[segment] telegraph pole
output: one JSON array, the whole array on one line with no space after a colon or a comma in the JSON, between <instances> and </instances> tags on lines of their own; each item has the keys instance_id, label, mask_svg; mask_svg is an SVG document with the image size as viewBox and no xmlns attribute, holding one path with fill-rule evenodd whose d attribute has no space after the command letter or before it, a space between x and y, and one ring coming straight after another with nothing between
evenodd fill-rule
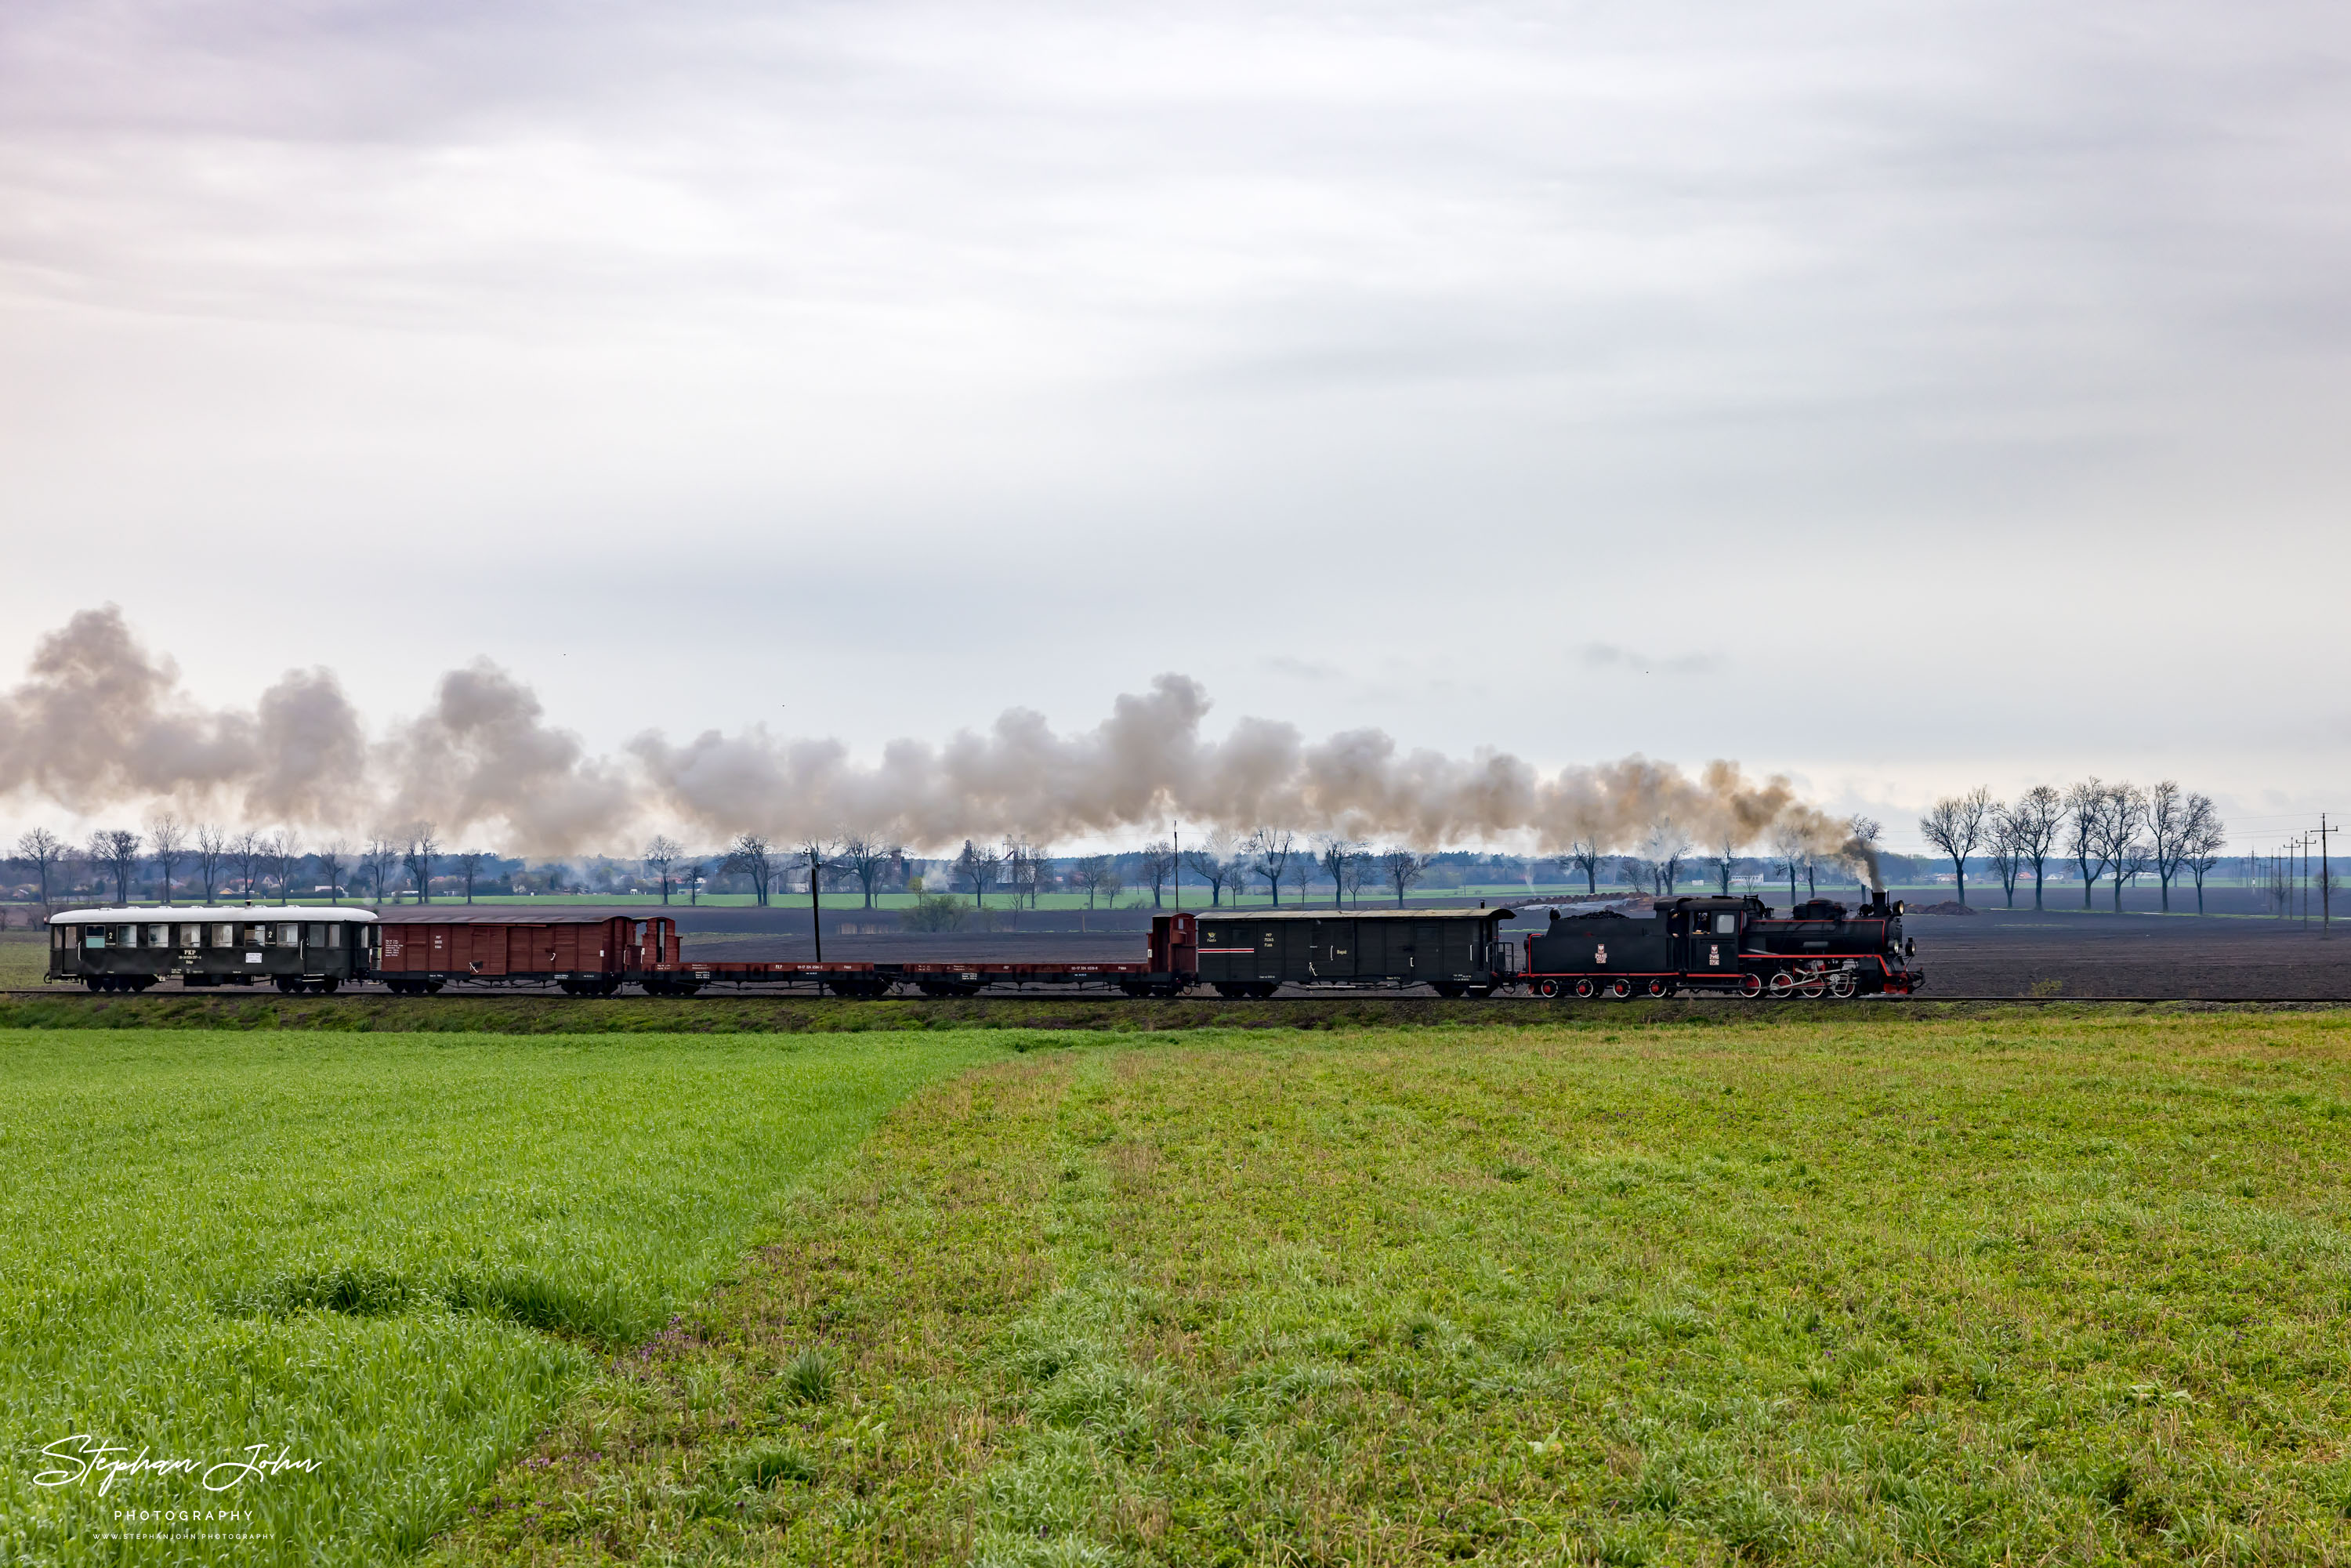
<instances>
[{"instance_id":1,"label":"telegraph pole","mask_svg":"<svg viewBox=\"0 0 2351 1568\"><path fill-rule=\"evenodd\" d=\"M2328 852L2328 839L2332 830L2327 824L2327 816L2324 811L2318 835L2321 852L2321 868L2319 883L2322 905L2322 935L2331 935L2331 862Z\"/></svg>"},{"instance_id":2,"label":"telegraph pole","mask_svg":"<svg viewBox=\"0 0 2351 1568\"><path fill-rule=\"evenodd\" d=\"M1180 876L1182 866L1182 860L1180 849L1180 821L1171 824L1171 850L1174 859L1174 866L1172 871L1174 908L1180 912Z\"/></svg>"}]
</instances>

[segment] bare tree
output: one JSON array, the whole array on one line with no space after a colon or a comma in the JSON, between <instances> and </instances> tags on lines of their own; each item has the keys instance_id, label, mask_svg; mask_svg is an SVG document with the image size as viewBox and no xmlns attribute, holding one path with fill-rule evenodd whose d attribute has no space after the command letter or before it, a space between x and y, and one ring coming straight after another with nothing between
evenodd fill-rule
<instances>
[{"instance_id":1,"label":"bare tree","mask_svg":"<svg viewBox=\"0 0 2351 1568\"><path fill-rule=\"evenodd\" d=\"M1410 889L1423 878L1430 862L1430 857L1405 848L1397 847L1382 852L1377 858L1383 878L1394 891L1397 905L1401 908Z\"/></svg>"},{"instance_id":2,"label":"bare tree","mask_svg":"<svg viewBox=\"0 0 2351 1568\"><path fill-rule=\"evenodd\" d=\"M972 884L976 908L984 910L987 892L998 879L1003 864L1003 855L992 846L984 848L967 839L955 864L956 872Z\"/></svg>"},{"instance_id":3,"label":"bare tree","mask_svg":"<svg viewBox=\"0 0 2351 1568\"><path fill-rule=\"evenodd\" d=\"M680 846L664 836L657 835L646 843L642 858L644 867L657 881L662 903L665 905L669 903L673 885L673 868L683 853Z\"/></svg>"},{"instance_id":4,"label":"bare tree","mask_svg":"<svg viewBox=\"0 0 2351 1568\"><path fill-rule=\"evenodd\" d=\"M401 861L411 874L420 904L430 903L434 863L439 849L434 823L421 821L412 825L405 836L407 844Z\"/></svg>"},{"instance_id":5,"label":"bare tree","mask_svg":"<svg viewBox=\"0 0 2351 1568\"><path fill-rule=\"evenodd\" d=\"M1278 907L1280 883L1288 868L1294 849L1294 834L1289 830L1260 826L1251 833L1246 842L1246 853L1251 873L1268 882L1273 906Z\"/></svg>"},{"instance_id":6,"label":"bare tree","mask_svg":"<svg viewBox=\"0 0 2351 1568\"><path fill-rule=\"evenodd\" d=\"M759 834L746 832L737 836L730 847L722 866L723 873L745 874L752 881L756 905L766 906L770 903L770 890L775 870L775 858L771 846Z\"/></svg>"},{"instance_id":7,"label":"bare tree","mask_svg":"<svg viewBox=\"0 0 2351 1568\"><path fill-rule=\"evenodd\" d=\"M1650 866L1656 893L1668 897L1677 887L1679 862L1691 847L1691 841L1670 818L1660 818L1651 828L1643 847L1646 859Z\"/></svg>"},{"instance_id":8,"label":"bare tree","mask_svg":"<svg viewBox=\"0 0 2351 1568\"><path fill-rule=\"evenodd\" d=\"M1077 866L1077 883L1087 893L1089 911L1096 908L1100 898L1107 896L1113 901L1123 885L1112 857L1104 854L1081 858Z\"/></svg>"},{"instance_id":9,"label":"bare tree","mask_svg":"<svg viewBox=\"0 0 2351 1568\"><path fill-rule=\"evenodd\" d=\"M225 829L214 824L198 824L194 833L194 862L203 888L204 902L208 904L215 902L221 872L230 857L232 841Z\"/></svg>"},{"instance_id":10,"label":"bare tree","mask_svg":"<svg viewBox=\"0 0 2351 1568\"><path fill-rule=\"evenodd\" d=\"M473 851L459 852L455 858L462 878L465 904L472 904L475 901L475 887L481 867L487 856L485 852Z\"/></svg>"},{"instance_id":11,"label":"bare tree","mask_svg":"<svg viewBox=\"0 0 2351 1568\"><path fill-rule=\"evenodd\" d=\"M2023 865L2029 866L2035 881L2034 908L2043 908L2046 861L2054 851L2066 817L2066 798L2052 786L2042 784L2024 791L2005 810L2002 817L2012 850Z\"/></svg>"},{"instance_id":12,"label":"bare tree","mask_svg":"<svg viewBox=\"0 0 2351 1568\"><path fill-rule=\"evenodd\" d=\"M1000 853L1001 882L1008 889L1016 910L1025 903L1030 908L1036 908L1045 877L1044 856L1038 847L1013 834L1008 834L1003 838Z\"/></svg>"},{"instance_id":13,"label":"bare tree","mask_svg":"<svg viewBox=\"0 0 2351 1568\"><path fill-rule=\"evenodd\" d=\"M840 861L857 880L863 893L863 908L874 909L879 883L903 854L902 847L879 834L868 831L855 831L847 836L841 845Z\"/></svg>"},{"instance_id":14,"label":"bare tree","mask_svg":"<svg viewBox=\"0 0 2351 1568\"><path fill-rule=\"evenodd\" d=\"M1864 814L1856 813L1847 821L1848 841L1840 856L1859 883L1871 889L1882 886L1881 856L1882 824ZM1814 869L1808 863L1808 888L1816 897L1817 888L1811 881Z\"/></svg>"},{"instance_id":15,"label":"bare tree","mask_svg":"<svg viewBox=\"0 0 2351 1568\"><path fill-rule=\"evenodd\" d=\"M1598 868L1602 854L1599 840L1593 837L1582 837L1572 841L1565 858L1567 862L1586 876L1588 894L1596 897Z\"/></svg>"},{"instance_id":16,"label":"bare tree","mask_svg":"<svg viewBox=\"0 0 2351 1568\"><path fill-rule=\"evenodd\" d=\"M2152 866L2159 881L2161 910L2168 914L2169 889L2175 878L2182 872L2188 851L2187 832L2189 823L2190 800L2175 780L2160 780L2148 791L2146 824Z\"/></svg>"},{"instance_id":17,"label":"bare tree","mask_svg":"<svg viewBox=\"0 0 2351 1568\"><path fill-rule=\"evenodd\" d=\"M269 841L271 854L277 867L279 891L279 903L282 907L288 902L292 874L301 854L301 834L288 827L273 835Z\"/></svg>"},{"instance_id":18,"label":"bare tree","mask_svg":"<svg viewBox=\"0 0 2351 1568\"><path fill-rule=\"evenodd\" d=\"M1980 787L1963 795L1940 799L1919 822L1921 835L1954 862L1958 888L1958 903L1966 905L1966 861L1981 841L1994 805L1988 789Z\"/></svg>"},{"instance_id":19,"label":"bare tree","mask_svg":"<svg viewBox=\"0 0 2351 1568\"><path fill-rule=\"evenodd\" d=\"M1772 855L1785 872L1790 890L1791 907L1797 902L1796 878L1809 850L1809 837L1802 827L1792 824L1783 824L1775 830L1771 841Z\"/></svg>"},{"instance_id":20,"label":"bare tree","mask_svg":"<svg viewBox=\"0 0 2351 1568\"><path fill-rule=\"evenodd\" d=\"M1354 841L1334 837L1324 841L1320 852L1320 863L1333 883L1334 907L1344 907L1349 869L1364 854L1364 846Z\"/></svg>"},{"instance_id":21,"label":"bare tree","mask_svg":"<svg viewBox=\"0 0 2351 1568\"><path fill-rule=\"evenodd\" d=\"M1177 858L1169 841L1160 840L1147 844L1140 853L1138 868L1140 879L1150 883L1154 908L1162 907L1163 889L1176 873Z\"/></svg>"},{"instance_id":22,"label":"bare tree","mask_svg":"<svg viewBox=\"0 0 2351 1568\"><path fill-rule=\"evenodd\" d=\"M690 907L698 906L698 896L710 873L708 862L699 859L690 861L677 868L678 883L688 892Z\"/></svg>"},{"instance_id":23,"label":"bare tree","mask_svg":"<svg viewBox=\"0 0 2351 1568\"><path fill-rule=\"evenodd\" d=\"M160 901L167 906L172 903L172 884L177 866L185 856L187 828L175 815L166 811L156 814L148 823L148 835L152 856L156 864L161 883Z\"/></svg>"},{"instance_id":24,"label":"bare tree","mask_svg":"<svg viewBox=\"0 0 2351 1568\"><path fill-rule=\"evenodd\" d=\"M2014 909L2016 886L2021 880L2024 861L2013 820L2006 802L1995 802L1986 829L1987 848L1996 873L2003 888L2007 907Z\"/></svg>"},{"instance_id":25,"label":"bare tree","mask_svg":"<svg viewBox=\"0 0 2351 1568\"><path fill-rule=\"evenodd\" d=\"M318 853L321 873L327 884L331 903L339 904L343 892L342 878L350 852L350 847L346 841L339 837L329 841Z\"/></svg>"},{"instance_id":26,"label":"bare tree","mask_svg":"<svg viewBox=\"0 0 2351 1568\"><path fill-rule=\"evenodd\" d=\"M2103 840L2101 824L2107 809L2109 789L2095 776L2068 789L2064 795L2066 852L2076 863L2083 880L2085 909L2092 908L2092 888L2107 865L2099 847Z\"/></svg>"},{"instance_id":27,"label":"bare tree","mask_svg":"<svg viewBox=\"0 0 2351 1568\"><path fill-rule=\"evenodd\" d=\"M374 895L373 902L380 908L388 897L390 874L401 859L401 849L390 837L380 835L371 839L361 856L361 862Z\"/></svg>"},{"instance_id":28,"label":"bare tree","mask_svg":"<svg viewBox=\"0 0 2351 1568\"><path fill-rule=\"evenodd\" d=\"M141 836L126 830L101 830L91 836L88 851L89 859L115 882L118 891L118 905L128 906L131 901L131 884L136 873L141 843Z\"/></svg>"},{"instance_id":29,"label":"bare tree","mask_svg":"<svg viewBox=\"0 0 2351 1568\"><path fill-rule=\"evenodd\" d=\"M20 835L16 844L17 855L33 865L38 881L41 904L46 911L51 902L50 881L53 868L57 867L66 853L66 844L47 828L35 828Z\"/></svg>"},{"instance_id":30,"label":"bare tree","mask_svg":"<svg viewBox=\"0 0 2351 1568\"><path fill-rule=\"evenodd\" d=\"M1732 879L1739 845L1733 838L1726 834L1721 841L1720 852L1716 858L1719 880L1719 895L1728 898L1730 894Z\"/></svg>"},{"instance_id":31,"label":"bare tree","mask_svg":"<svg viewBox=\"0 0 2351 1568\"><path fill-rule=\"evenodd\" d=\"M2145 870L2149 852L2138 836L2147 824L2148 804L2146 793L2125 782L2110 787L2105 792L2106 800L2097 817L2098 851L2112 875L2114 909L2119 913L2122 894L2126 883Z\"/></svg>"},{"instance_id":32,"label":"bare tree","mask_svg":"<svg viewBox=\"0 0 2351 1568\"><path fill-rule=\"evenodd\" d=\"M250 903L257 896L262 867L266 861L268 848L266 838L256 830L244 829L227 842L226 853L235 867L241 893L246 902Z\"/></svg>"},{"instance_id":33,"label":"bare tree","mask_svg":"<svg viewBox=\"0 0 2351 1568\"><path fill-rule=\"evenodd\" d=\"M2182 833L2183 852L2180 861L2193 877L2197 893L2199 915L2203 914L2205 877L2218 862L2226 846L2226 830L2210 797L2195 793L2189 797L2186 826Z\"/></svg>"},{"instance_id":34,"label":"bare tree","mask_svg":"<svg viewBox=\"0 0 2351 1568\"><path fill-rule=\"evenodd\" d=\"M1360 907L1361 891L1370 873L1372 858L1368 852L1357 852L1348 858L1342 873L1343 891L1351 906Z\"/></svg>"},{"instance_id":35,"label":"bare tree","mask_svg":"<svg viewBox=\"0 0 2351 1568\"><path fill-rule=\"evenodd\" d=\"M1200 847L1184 852L1184 864L1212 888L1212 908L1220 905L1222 890L1228 885L1238 886L1238 873L1231 842L1224 833L1217 832L1210 835Z\"/></svg>"}]
</instances>

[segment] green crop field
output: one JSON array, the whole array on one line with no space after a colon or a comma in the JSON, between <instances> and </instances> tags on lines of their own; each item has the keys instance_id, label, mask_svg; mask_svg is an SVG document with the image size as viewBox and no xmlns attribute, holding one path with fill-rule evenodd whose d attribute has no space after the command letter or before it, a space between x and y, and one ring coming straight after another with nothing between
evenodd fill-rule
<instances>
[{"instance_id":1,"label":"green crop field","mask_svg":"<svg viewBox=\"0 0 2351 1568\"><path fill-rule=\"evenodd\" d=\"M1956 1013L1854 1008L1716 1019L1646 1008L1540 1024L1100 1030L919 1028L849 1034L508 1036L205 1030L0 1031L5 1231L0 1231L0 1417L17 1460L0 1489L0 1560L148 1563L869 1562L991 1564L2351 1562L2351 1012L2066 1009ZM176 1474L40 1488L41 1448L70 1434L207 1461L261 1443L320 1468L250 1479L221 1499ZM118 1522L118 1511L250 1509L250 1523ZM123 1528L252 1539L106 1539Z\"/></svg>"},{"instance_id":2,"label":"green crop field","mask_svg":"<svg viewBox=\"0 0 2351 1568\"><path fill-rule=\"evenodd\" d=\"M434 1552L438 1563L676 1562L1106 1563L2351 1563L2351 1015L2081 1013L1931 1021L1853 1014L1845 1021L1063 1039L929 1088L885 1121L853 1170L790 1198L774 1246L642 1354L608 1366Z\"/></svg>"},{"instance_id":3,"label":"green crop field","mask_svg":"<svg viewBox=\"0 0 2351 1568\"><path fill-rule=\"evenodd\" d=\"M543 1038L268 1033L0 1031L0 1431L14 1459L0 1474L0 1562L376 1563L419 1545L545 1421L600 1355L645 1339L737 1261L780 1196L858 1143L893 1103L979 1055L977 1036ZM183 1474L72 1477L89 1454L78 1437L123 1448L117 1459L236 1459L252 1446L319 1467L247 1479L216 1492ZM120 1520L136 1510L250 1512L249 1521Z\"/></svg>"}]
</instances>

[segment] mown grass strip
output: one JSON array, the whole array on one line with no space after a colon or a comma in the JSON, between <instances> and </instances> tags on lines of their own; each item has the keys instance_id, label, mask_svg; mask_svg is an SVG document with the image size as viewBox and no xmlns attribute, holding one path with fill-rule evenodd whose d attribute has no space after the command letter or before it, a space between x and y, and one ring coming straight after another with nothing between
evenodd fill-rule
<instances>
[{"instance_id":1,"label":"mown grass strip","mask_svg":"<svg viewBox=\"0 0 2351 1568\"><path fill-rule=\"evenodd\" d=\"M644 1352L608 1368L434 1553L443 1563L648 1560L977 1563L2350 1562L2351 1029L2344 1017L2040 1016L1871 1027L1860 1021L1475 1032L1204 1035L1151 1041L1080 1036L926 1092L888 1119L844 1181L798 1201L785 1239ZM822 1399L801 1396L789 1369L812 1350L836 1360Z\"/></svg>"}]
</instances>

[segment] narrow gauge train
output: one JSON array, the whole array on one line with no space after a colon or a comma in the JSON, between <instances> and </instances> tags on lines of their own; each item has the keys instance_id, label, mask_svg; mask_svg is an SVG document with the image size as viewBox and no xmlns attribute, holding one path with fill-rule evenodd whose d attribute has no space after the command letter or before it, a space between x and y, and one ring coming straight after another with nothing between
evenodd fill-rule
<instances>
[{"instance_id":1,"label":"narrow gauge train","mask_svg":"<svg viewBox=\"0 0 2351 1568\"><path fill-rule=\"evenodd\" d=\"M926 996L967 996L985 990L1109 989L1133 996L1172 996L1203 983L1227 997L1270 997L1281 985L1355 988L1429 985L1444 997L1482 996L1521 988L1542 997L1663 996L1687 989L1743 996L1910 994L1923 983L1900 927L1901 907L1878 897L1854 916L1831 901L1814 900L1779 920L1759 900L1685 898L1660 903L1650 916L1552 914L1547 928L1514 943L1499 931L1511 909L1361 911L1275 910L1172 914L1154 917L1145 956L1137 962L729 962L684 959L673 918L569 913L400 919L352 909L202 907L85 910L52 916L48 977L100 990L142 990L169 977L195 987L269 982L288 992L331 992L347 981L374 980L402 995L483 988L553 985L571 994L611 995L631 984L653 996L690 996L708 988L811 990L849 997L880 997L907 987Z\"/></svg>"}]
</instances>

